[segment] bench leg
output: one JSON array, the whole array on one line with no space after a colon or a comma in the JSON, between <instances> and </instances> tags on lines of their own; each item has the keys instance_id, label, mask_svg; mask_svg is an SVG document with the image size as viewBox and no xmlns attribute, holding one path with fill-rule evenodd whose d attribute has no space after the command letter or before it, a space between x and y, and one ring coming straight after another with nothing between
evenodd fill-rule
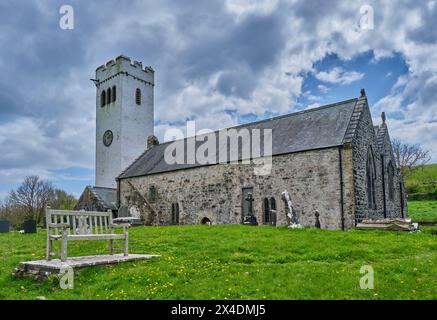
<instances>
[{"instance_id":1,"label":"bench leg","mask_svg":"<svg viewBox=\"0 0 437 320\"><path fill-rule=\"evenodd\" d=\"M46 251L46 260L49 261L51 260L51 254L52 240L51 242L50 237L48 234L47 238Z\"/></svg>"},{"instance_id":2,"label":"bench leg","mask_svg":"<svg viewBox=\"0 0 437 320\"><path fill-rule=\"evenodd\" d=\"M109 240L109 254L112 255L113 255L114 251L114 240L110 239L112 240Z\"/></svg>"},{"instance_id":3,"label":"bench leg","mask_svg":"<svg viewBox=\"0 0 437 320\"><path fill-rule=\"evenodd\" d=\"M61 252L61 261L64 262L67 260L67 234L65 230L62 235Z\"/></svg>"},{"instance_id":4,"label":"bench leg","mask_svg":"<svg viewBox=\"0 0 437 320\"><path fill-rule=\"evenodd\" d=\"M128 233L126 230L125 235L124 251L124 256L128 256Z\"/></svg>"}]
</instances>

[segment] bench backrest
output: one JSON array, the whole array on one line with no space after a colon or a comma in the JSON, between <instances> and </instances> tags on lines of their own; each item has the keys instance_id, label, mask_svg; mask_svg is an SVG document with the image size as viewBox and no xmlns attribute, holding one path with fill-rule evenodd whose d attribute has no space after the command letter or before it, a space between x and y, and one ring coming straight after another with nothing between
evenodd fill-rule
<instances>
[{"instance_id":1,"label":"bench backrest","mask_svg":"<svg viewBox=\"0 0 437 320\"><path fill-rule=\"evenodd\" d=\"M68 233L74 235L99 234L107 234L111 233L112 226L113 222L112 217L112 212L82 211L58 210L53 210L48 208L46 211L46 218L47 230L49 223L56 224L64 223L69 225ZM60 228L54 228L52 234L60 234L61 230Z\"/></svg>"}]
</instances>

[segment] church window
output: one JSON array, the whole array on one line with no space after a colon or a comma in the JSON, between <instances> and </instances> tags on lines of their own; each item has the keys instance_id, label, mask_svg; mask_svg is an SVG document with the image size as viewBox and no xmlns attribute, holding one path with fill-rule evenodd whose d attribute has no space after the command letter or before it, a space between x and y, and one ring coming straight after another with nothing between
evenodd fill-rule
<instances>
[{"instance_id":1,"label":"church window","mask_svg":"<svg viewBox=\"0 0 437 320\"><path fill-rule=\"evenodd\" d=\"M264 200L264 222L265 224L269 224L270 222L270 211L269 200L270 199L266 198Z\"/></svg>"},{"instance_id":2,"label":"church window","mask_svg":"<svg viewBox=\"0 0 437 320\"><path fill-rule=\"evenodd\" d=\"M394 199L394 167L392 162L390 161L387 167L388 179L388 191L389 199L392 200Z\"/></svg>"},{"instance_id":3,"label":"church window","mask_svg":"<svg viewBox=\"0 0 437 320\"><path fill-rule=\"evenodd\" d=\"M104 89L101 94L100 101L101 99L100 103L101 101L101 107L104 107L106 103L106 93Z\"/></svg>"},{"instance_id":4,"label":"church window","mask_svg":"<svg viewBox=\"0 0 437 320\"><path fill-rule=\"evenodd\" d=\"M156 190L155 186L151 186L149 189L149 201L151 202L155 202L156 200Z\"/></svg>"},{"instance_id":5,"label":"church window","mask_svg":"<svg viewBox=\"0 0 437 320\"><path fill-rule=\"evenodd\" d=\"M115 102L116 100L116 86L113 86L112 89L112 102Z\"/></svg>"},{"instance_id":6,"label":"church window","mask_svg":"<svg viewBox=\"0 0 437 320\"><path fill-rule=\"evenodd\" d=\"M111 88L108 88L107 91L107 103L105 104L110 104L111 102Z\"/></svg>"},{"instance_id":7,"label":"church window","mask_svg":"<svg viewBox=\"0 0 437 320\"><path fill-rule=\"evenodd\" d=\"M137 105L141 105L141 91L138 87L136 90L135 96L135 100Z\"/></svg>"},{"instance_id":8,"label":"church window","mask_svg":"<svg viewBox=\"0 0 437 320\"><path fill-rule=\"evenodd\" d=\"M172 217L171 221L173 225L179 224L179 204L177 203L173 203L172 206Z\"/></svg>"},{"instance_id":9,"label":"church window","mask_svg":"<svg viewBox=\"0 0 437 320\"><path fill-rule=\"evenodd\" d=\"M369 147L367 155L366 172L366 187L368 204L368 208L371 209L376 209L376 192L375 188L376 172L374 157L373 152L371 147Z\"/></svg>"}]
</instances>

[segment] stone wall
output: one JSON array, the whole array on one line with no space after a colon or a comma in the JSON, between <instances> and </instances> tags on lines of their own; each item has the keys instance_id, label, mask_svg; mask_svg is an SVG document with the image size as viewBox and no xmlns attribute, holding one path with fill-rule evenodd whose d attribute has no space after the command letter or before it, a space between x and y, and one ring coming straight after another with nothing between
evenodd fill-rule
<instances>
[{"instance_id":1,"label":"stone wall","mask_svg":"<svg viewBox=\"0 0 437 320\"><path fill-rule=\"evenodd\" d=\"M390 137L388 131L385 132L382 142L380 146L380 151L383 156L384 174L385 190L385 194L386 216L389 218L401 218L407 216L407 212L406 197L403 188L401 190L400 184L404 185L403 184L403 180L399 170L396 166L396 162L393 153ZM394 168L393 191L393 197L394 198L390 199L389 194L389 178L388 180L389 172L388 168L390 161ZM402 200L403 204L400 204Z\"/></svg>"},{"instance_id":2,"label":"stone wall","mask_svg":"<svg viewBox=\"0 0 437 320\"><path fill-rule=\"evenodd\" d=\"M79 199L74 209L75 210L96 211L107 211L107 207L106 209L95 195L90 187L86 187L86 188Z\"/></svg>"},{"instance_id":3,"label":"stone wall","mask_svg":"<svg viewBox=\"0 0 437 320\"><path fill-rule=\"evenodd\" d=\"M355 113L359 118L352 141L353 157L353 170L355 194L356 218L358 220L366 218L384 218L384 215L388 218L393 217L402 217L401 206L401 194L400 185L402 178L396 167L394 159L389 135L385 127L385 133L379 144L367 102L365 97L361 97L357 103ZM375 186L376 198L376 208L369 207L367 192L366 170L367 166L367 155L370 147L373 151L376 174ZM393 162L395 170L394 185L394 195L393 200L390 200L388 194L388 179L387 166L390 160ZM404 204L404 213L406 216L406 199L403 192ZM386 195L385 202L386 214L384 214L384 191ZM384 178L383 174L384 169Z\"/></svg>"},{"instance_id":4,"label":"stone wall","mask_svg":"<svg viewBox=\"0 0 437 320\"><path fill-rule=\"evenodd\" d=\"M316 224L316 213L318 213L322 229L342 229L341 204L341 194L339 148L331 148L277 156L273 157L272 174L264 176L254 175L254 164L227 164L207 166L140 177L123 179L119 181L121 204L139 210L148 225L166 225L171 224L172 203L179 203L179 224L199 224L206 216L213 224L242 223L242 188L253 188L254 205L254 213L259 223L263 225L263 198L275 198L277 206L277 225L286 225L286 207L280 195L285 189L290 193L295 211L302 225L313 228ZM352 161L352 149L345 147L342 151L343 173L343 198L344 224L347 229L353 227L354 217L354 195ZM149 195L150 187L154 186L156 190L156 199L152 204L155 208L156 215L146 206L140 196L127 184L128 179L142 195Z\"/></svg>"},{"instance_id":5,"label":"stone wall","mask_svg":"<svg viewBox=\"0 0 437 320\"><path fill-rule=\"evenodd\" d=\"M356 106L356 111L358 111L360 115L360 119L358 123L352 143L353 153L353 167L356 209L356 216L358 220L365 218L383 218L383 212L382 186L381 165L381 160L374 128L370 112L367 103L366 98L360 98ZM376 209L369 207L367 192L366 172L367 164L367 158L369 147L373 151L376 174L375 186L376 194Z\"/></svg>"}]
</instances>

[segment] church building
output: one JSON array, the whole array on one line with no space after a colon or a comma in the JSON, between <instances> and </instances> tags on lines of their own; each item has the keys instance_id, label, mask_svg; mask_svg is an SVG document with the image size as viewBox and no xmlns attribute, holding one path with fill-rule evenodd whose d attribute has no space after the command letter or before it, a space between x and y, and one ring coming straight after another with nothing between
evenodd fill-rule
<instances>
[{"instance_id":1,"label":"church building","mask_svg":"<svg viewBox=\"0 0 437 320\"><path fill-rule=\"evenodd\" d=\"M288 206L282 195L284 191L288 192L292 201L293 210L302 226L341 230L352 229L361 219L404 218L407 214L406 199L402 177L394 159L389 133L384 112L378 125L373 124L365 90L358 97L332 104L233 127L237 132L242 130L271 132L271 171L267 174L256 174L255 159L245 159L240 152L245 146L239 146L238 161L220 161L218 153L210 155L208 162L195 160L191 163L169 163L166 157L172 142L160 143L153 133L153 104L154 70L124 56L96 69L96 186L86 188L77 205L77 209L98 210L113 210L115 215L125 213L138 217L147 225L196 224L241 224L249 219L261 225L287 225ZM187 154L190 138L179 141ZM194 152L198 152L203 145L195 141Z\"/></svg>"}]
</instances>

